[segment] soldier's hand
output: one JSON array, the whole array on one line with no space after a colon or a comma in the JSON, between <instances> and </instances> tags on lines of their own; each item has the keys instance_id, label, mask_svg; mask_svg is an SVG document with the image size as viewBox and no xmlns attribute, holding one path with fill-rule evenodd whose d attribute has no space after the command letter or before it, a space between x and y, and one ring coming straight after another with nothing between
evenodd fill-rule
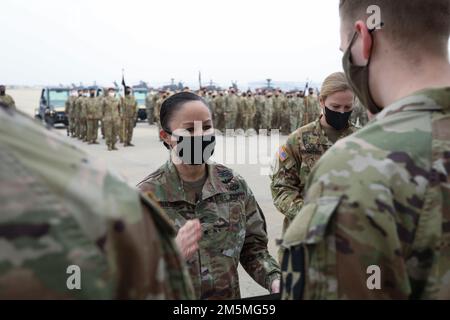
<instances>
[{"instance_id":1,"label":"soldier's hand","mask_svg":"<svg viewBox=\"0 0 450 320\"><path fill-rule=\"evenodd\" d=\"M271 293L279 293L280 291L280 279L277 279L273 281L271 285Z\"/></svg>"},{"instance_id":2,"label":"soldier's hand","mask_svg":"<svg viewBox=\"0 0 450 320\"><path fill-rule=\"evenodd\" d=\"M184 259L189 260L198 249L198 242L201 238L201 227L200 223L198 219L194 220L190 220L182 227L179 230L175 240Z\"/></svg>"}]
</instances>

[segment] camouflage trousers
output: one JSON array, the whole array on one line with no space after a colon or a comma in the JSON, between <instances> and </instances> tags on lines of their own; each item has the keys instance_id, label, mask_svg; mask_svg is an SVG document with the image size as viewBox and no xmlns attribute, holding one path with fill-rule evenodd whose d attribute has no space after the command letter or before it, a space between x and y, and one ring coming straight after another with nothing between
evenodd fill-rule
<instances>
[{"instance_id":1,"label":"camouflage trousers","mask_svg":"<svg viewBox=\"0 0 450 320\"><path fill-rule=\"evenodd\" d=\"M225 116L225 129L235 129L236 125L236 114L234 113L227 113Z\"/></svg>"},{"instance_id":2,"label":"camouflage trousers","mask_svg":"<svg viewBox=\"0 0 450 320\"><path fill-rule=\"evenodd\" d=\"M118 135L120 143L123 143L124 141L124 122L122 118L121 118L119 122Z\"/></svg>"},{"instance_id":3,"label":"camouflage trousers","mask_svg":"<svg viewBox=\"0 0 450 320\"><path fill-rule=\"evenodd\" d=\"M74 131L75 129L73 123L73 119L70 115L69 117L68 115L67 120L70 123L67 126L67 134L68 136L72 136L74 135Z\"/></svg>"},{"instance_id":4,"label":"camouflage trousers","mask_svg":"<svg viewBox=\"0 0 450 320\"><path fill-rule=\"evenodd\" d=\"M124 130L123 137L123 141L125 145L130 144L132 139L135 122L135 118L125 118L122 120L123 124L123 132Z\"/></svg>"},{"instance_id":5,"label":"camouflage trousers","mask_svg":"<svg viewBox=\"0 0 450 320\"><path fill-rule=\"evenodd\" d=\"M256 131L259 131L261 127L261 113L259 112L257 112L253 120L253 126Z\"/></svg>"},{"instance_id":6,"label":"camouflage trousers","mask_svg":"<svg viewBox=\"0 0 450 320\"><path fill-rule=\"evenodd\" d=\"M120 123L121 121L118 119L115 119L111 120L103 120L105 134L106 144L109 148L107 149L114 148L116 143L117 143L117 137L119 133Z\"/></svg>"},{"instance_id":7,"label":"camouflage trousers","mask_svg":"<svg viewBox=\"0 0 450 320\"><path fill-rule=\"evenodd\" d=\"M147 120L150 126L151 125L154 123L154 118L153 114L154 112L153 108L147 108L146 111L147 116Z\"/></svg>"},{"instance_id":8,"label":"camouflage trousers","mask_svg":"<svg viewBox=\"0 0 450 320\"><path fill-rule=\"evenodd\" d=\"M225 122L224 115L222 114L216 114L214 117L214 127L219 130L222 131L225 129Z\"/></svg>"},{"instance_id":9,"label":"camouflage trousers","mask_svg":"<svg viewBox=\"0 0 450 320\"><path fill-rule=\"evenodd\" d=\"M281 127L281 115L279 111L277 110L272 113L271 126L271 128L276 129L280 129Z\"/></svg>"},{"instance_id":10,"label":"camouflage trousers","mask_svg":"<svg viewBox=\"0 0 450 320\"><path fill-rule=\"evenodd\" d=\"M80 119L76 117L74 119L74 124L73 122L74 128L74 137L79 137L80 135Z\"/></svg>"},{"instance_id":11,"label":"camouflage trousers","mask_svg":"<svg viewBox=\"0 0 450 320\"><path fill-rule=\"evenodd\" d=\"M88 119L87 122L87 139L89 143L94 143L97 141L98 133L98 119Z\"/></svg>"},{"instance_id":12,"label":"camouflage trousers","mask_svg":"<svg viewBox=\"0 0 450 320\"><path fill-rule=\"evenodd\" d=\"M291 127L290 114L286 112L283 112L280 117L280 123L281 133L284 135L289 135L292 131L291 132Z\"/></svg>"},{"instance_id":13,"label":"camouflage trousers","mask_svg":"<svg viewBox=\"0 0 450 320\"><path fill-rule=\"evenodd\" d=\"M264 129L268 130L271 129L271 115L269 114L261 114L260 129Z\"/></svg>"},{"instance_id":14,"label":"camouflage trousers","mask_svg":"<svg viewBox=\"0 0 450 320\"><path fill-rule=\"evenodd\" d=\"M79 123L80 131L79 139L84 140L82 141L87 141L87 119L85 118L81 118Z\"/></svg>"},{"instance_id":15,"label":"camouflage trousers","mask_svg":"<svg viewBox=\"0 0 450 320\"><path fill-rule=\"evenodd\" d=\"M235 128L238 129L240 129L244 128L244 117L239 111L236 116L235 124Z\"/></svg>"},{"instance_id":16,"label":"camouflage trousers","mask_svg":"<svg viewBox=\"0 0 450 320\"><path fill-rule=\"evenodd\" d=\"M254 115L246 114L243 118L243 129L246 130L252 129L254 128L253 123Z\"/></svg>"},{"instance_id":17,"label":"camouflage trousers","mask_svg":"<svg viewBox=\"0 0 450 320\"><path fill-rule=\"evenodd\" d=\"M291 115L290 118L290 131L291 133L298 129L299 127L299 118L293 115Z\"/></svg>"}]
</instances>

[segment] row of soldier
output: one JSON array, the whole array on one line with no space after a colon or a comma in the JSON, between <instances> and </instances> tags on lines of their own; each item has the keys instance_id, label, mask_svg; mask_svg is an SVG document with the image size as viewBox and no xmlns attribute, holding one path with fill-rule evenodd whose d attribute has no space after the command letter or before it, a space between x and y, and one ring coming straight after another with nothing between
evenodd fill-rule
<instances>
[{"instance_id":1,"label":"row of soldier","mask_svg":"<svg viewBox=\"0 0 450 320\"><path fill-rule=\"evenodd\" d=\"M310 88L306 96L304 91L296 91L284 92L279 89L258 90L254 92L250 90L238 93L235 88L231 88L227 91L209 91L202 89L196 92L204 98L212 110L215 128L223 132L228 129L232 130L241 129L246 131L253 130L257 132L262 129L269 131L277 128L284 135L288 135L297 129L317 119L321 112L320 104L314 89ZM145 102L148 124L159 123L159 113L162 102L172 93L162 90L157 93L148 95ZM368 121L367 114L362 106L356 102L354 111L352 115L351 122L359 126L364 126ZM186 87L185 91L190 90Z\"/></svg>"},{"instance_id":2,"label":"row of soldier","mask_svg":"<svg viewBox=\"0 0 450 320\"><path fill-rule=\"evenodd\" d=\"M74 90L66 102L65 109L69 124L67 128L67 135L81 140L90 144L98 144L98 135L99 127L101 127L101 132L109 151L117 150L116 145L118 138L125 147L134 146L131 142L137 114L137 102L133 95L130 87L126 87L124 97L117 97L116 88L112 86L103 90L103 93L94 87L83 89Z\"/></svg>"}]
</instances>

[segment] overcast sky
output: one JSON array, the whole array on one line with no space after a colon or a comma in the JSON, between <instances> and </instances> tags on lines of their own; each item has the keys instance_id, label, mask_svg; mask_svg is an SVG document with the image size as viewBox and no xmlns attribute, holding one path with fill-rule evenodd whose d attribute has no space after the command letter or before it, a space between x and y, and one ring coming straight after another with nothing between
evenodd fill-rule
<instances>
[{"instance_id":1,"label":"overcast sky","mask_svg":"<svg viewBox=\"0 0 450 320\"><path fill-rule=\"evenodd\" d=\"M235 79L241 86L251 81L262 81L269 77L276 81L305 81L307 77L316 82L321 82L325 76L332 72L341 70L341 54L339 50L338 0L191 0L129 0L125 1L107 0L2 0L0 25L2 34L0 53L0 81L9 84L64 84L77 83L91 84L95 79L99 85L121 80L121 68L125 68L126 81L131 84L143 79L153 85L167 83L172 79L192 84L198 84L198 71L201 70L204 84L211 79L220 84L228 85Z\"/></svg>"}]
</instances>

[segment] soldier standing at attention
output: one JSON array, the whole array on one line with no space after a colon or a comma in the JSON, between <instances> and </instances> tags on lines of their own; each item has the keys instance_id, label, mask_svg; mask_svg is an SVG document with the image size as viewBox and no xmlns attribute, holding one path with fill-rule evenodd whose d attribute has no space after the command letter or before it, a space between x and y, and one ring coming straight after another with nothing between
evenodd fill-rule
<instances>
[{"instance_id":1,"label":"soldier standing at attention","mask_svg":"<svg viewBox=\"0 0 450 320\"><path fill-rule=\"evenodd\" d=\"M450 299L450 154L450 64L448 58L448 44L450 33L450 0L425 1L419 0L398 1L386 0L340 0L341 48L344 52L343 67L349 82L361 102L376 118L354 134L337 142L318 162L308 180L305 203L286 232L284 239L283 275L285 282L283 299ZM367 9L376 4L381 11L381 22L368 18Z\"/></svg>"},{"instance_id":2,"label":"soldier standing at attention","mask_svg":"<svg viewBox=\"0 0 450 320\"><path fill-rule=\"evenodd\" d=\"M126 147L131 146L135 146L131 142L132 139L134 126L136 121L137 113L137 102L135 98L132 94L131 88L126 86L125 91L125 97L123 97L121 105L121 112L123 124L123 132L124 146Z\"/></svg>"},{"instance_id":3,"label":"soldier standing at attention","mask_svg":"<svg viewBox=\"0 0 450 320\"><path fill-rule=\"evenodd\" d=\"M68 119L67 134L67 136L73 136L74 134L74 118L73 120L74 114L74 103L76 99L77 95L77 94L76 90L71 90L70 95L65 103L65 113Z\"/></svg>"},{"instance_id":4,"label":"soldier standing at attention","mask_svg":"<svg viewBox=\"0 0 450 320\"><path fill-rule=\"evenodd\" d=\"M314 121L319 117L320 113L320 108L319 103L317 99L314 94L314 90L313 88L309 88L308 94L309 95L304 98L305 108L305 114L306 118L305 119L306 123L305 125L310 123Z\"/></svg>"},{"instance_id":5,"label":"soldier standing at attention","mask_svg":"<svg viewBox=\"0 0 450 320\"><path fill-rule=\"evenodd\" d=\"M276 129L280 130L281 124L280 118L281 114L281 101L282 103L281 91L277 89L277 90L274 91L273 99L273 103L271 115L272 115L271 120L271 129Z\"/></svg>"},{"instance_id":6,"label":"soldier standing at attention","mask_svg":"<svg viewBox=\"0 0 450 320\"><path fill-rule=\"evenodd\" d=\"M116 98L115 87L108 87L108 96L103 99L102 104L102 120L104 127L107 149L108 147L108 151L118 150L115 146L119 132L121 118L120 117L120 100Z\"/></svg>"},{"instance_id":7,"label":"soldier standing at attention","mask_svg":"<svg viewBox=\"0 0 450 320\"><path fill-rule=\"evenodd\" d=\"M236 124L235 128L238 129L244 129L245 119L245 111L247 108L247 96L246 92L243 92L241 96L238 96L238 105L236 119Z\"/></svg>"},{"instance_id":8,"label":"soldier standing at attention","mask_svg":"<svg viewBox=\"0 0 450 320\"><path fill-rule=\"evenodd\" d=\"M100 106L100 113L101 123L100 128L101 126L101 131L102 139L105 139L105 136L104 123L102 119L103 117L103 100L108 97L108 88L103 88L102 96L100 98L99 96Z\"/></svg>"},{"instance_id":9,"label":"soldier standing at attention","mask_svg":"<svg viewBox=\"0 0 450 320\"><path fill-rule=\"evenodd\" d=\"M240 262L249 275L262 286L273 293L278 292L280 274L278 265L268 252L267 245L268 241L264 216L251 191L244 179L225 166L208 161L214 151L215 139L211 112L201 97L189 92L182 92L174 95L165 100L162 106L160 118L162 127L160 133L165 145L171 152L170 159L163 166L143 180L138 187L145 192L152 192L178 229L185 225L188 220L199 219L201 223L202 237L199 243L199 251L187 262L197 299L240 299L240 293L237 267Z\"/></svg>"},{"instance_id":10,"label":"soldier standing at attention","mask_svg":"<svg viewBox=\"0 0 450 320\"><path fill-rule=\"evenodd\" d=\"M255 98L254 99L253 94L250 90L248 91L247 92L246 104L246 108L244 111L244 118L245 120L244 125L244 129L247 133L245 134L250 135L249 130L254 130L254 126L253 124L256 113Z\"/></svg>"},{"instance_id":11,"label":"soldier standing at attention","mask_svg":"<svg viewBox=\"0 0 450 320\"><path fill-rule=\"evenodd\" d=\"M193 289L183 261L173 240L175 231L165 215L149 194L140 194L100 163L19 111L12 113L6 105L0 102L0 221L2 257L0 263L0 300L33 299L193 299ZM185 243L186 247L179 248L186 252L196 249L197 243ZM78 271L81 279L78 290L77 281L69 281Z\"/></svg>"},{"instance_id":12,"label":"soldier standing at attention","mask_svg":"<svg viewBox=\"0 0 450 320\"><path fill-rule=\"evenodd\" d=\"M88 144L98 144L97 140L98 130L99 113L100 107L100 102L96 95L96 88L90 88L89 94L91 95L86 100L86 106L87 128L87 140Z\"/></svg>"},{"instance_id":13,"label":"soldier standing at attention","mask_svg":"<svg viewBox=\"0 0 450 320\"><path fill-rule=\"evenodd\" d=\"M300 127L301 127L301 115L302 105L302 101L297 94L294 92L289 95L292 96L288 100L289 115L290 117L289 121L290 129L290 133L294 132L296 130Z\"/></svg>"},{"instance_id":14,"label":"soldier standing at attention","mask_svg":"<svg viewBox=\"0 0 450 320\"><path fill-rule=\"evenodd\" d=\"M258 89L257 89L255 93L254 99L255 109L256 110L255 117L253 120L253 126L258 135L261 127L262 117L262 111L264 104L264 96L262 91Z\"/></svg>"},{"instance_id":15,"label":"soldier standing at attention","mask_svg":"<svg viewBox=\"0 0 450 320\"><path fill-rule=\"evenodd\" d=\"M225 104L225 99L223 91L220 91L214 100L214 112L213 117L214 115L215 128L219 130L223 133L224 133L225 127L225 120L224 116Z\"/></svg>"},{"instance_id":16,"label":"soldier standing at attention","mask_svg":"<svg viewBox=\"0 0 450 320\"><path fill-rule=\"evenodd\" d=\"M295 130L303 126L307 124L303 124L304 122L304 114L305 110L304 99L304 93L303 91L299 91L294 98L295 104L295 109L297 110L296 114L298 118L297 119L297 128L293 128L295 129L290 132L296 131Z\"/></svg>"},{"instance_id":17,"label":"soldier standing at attention","mask_svg":"<svg viewBox=\"0 0 450 320\"><path fill-rule=\"evenodd\" d=\"M154 116L153 118L154 110L154 101L155 103L154 96L156 95L154 95L149 92L148 93L145 100L146 111L148 124L151 125L154 123Z\"/></svg>"},{"instance_id":18,"label":"soldier standing at attention","mask_svg":"<svg viewBox=\"0 0 450 320\"><path fill-rule=\"evenodd\" d=\"M284 135L288 135L292 132L291 129L291 110L292 94L290 93L286 93L286 95L281 97L282 98L280 106L280 125L281 133Z\"/></svg>"},{"instance_id":19,"label":"soldier standing at attention","mask_svg":"<svg viewBox=\"0 0 450 320\"><path fill-rule=\"evenodd\" d=\"M0 85L0 103L2 103L9 108L13 110L17 109L16 108L14 99L10 96L11 95L6 94L6 89L5 85Z\"/></svg>"},{"instance_id":20,"label":"soldier standing at attention","mask_svg":"<svg viewBox=\"0 0 450 320\"><path fill-rule=\"evenodd\" d=\"M239 100L237 96L234 88L230 88L229 93L225 98L225 108L224 113L225 123L226 129L233 129L233 131L236 127L236 124L238 108Z\"/></svg>"},{"instance_id":21,"label":"soldier standing at attention","mask_svg":"<svg viewBox=\"0 0 450 320\"><path fill-rule=\"evenodd\" d=\"M80 135L79 140L80 138L83 142L87 142L87 106L86 104L90 94L88 89L83 90L83 95L80 100L80 107L79 105L80 113L80 117L79 115L80 123Z\"/></svg>"},{"instance_id":22,"label":"soldier standing at attention","mask_svg":"<svg viewBox=\"0 0 450 320\"><path fill-rule=\"evenodd\" d=\"M158 100L156 102L154 112L154 118L157 124L158 129L157 131L159 139L161 140L160 134L159 133L161 129L160 118L159 118L161 106L163 102L167 95L165 91L160 91Z\"/></svg>"},{"instance_id":23,"label":"soldier standing at attention","mask_svg":"<svg viewBox=\"0 0 450 320\"><path fill-rule=\"evenodd\" d=\"M83 91L80 87L80 89L78 89L78 97L75 99L74 104L74 117L75 133L74 137L79 138L80 138L81 134L80 124L81 122L80 117L81 113L81 109L83 102L84 97L83 96Z\"/></svg>"},{"instance_id":24,"label":"soldier standing at attention","mask_svg":"<svg viewBox=\"0 0 450 320\"><path fill-rule=\"evenodd\" d=\"M349 121L353 106L353 93L343 72L332 74L325 79L322 86L320 103L325 113L313 122L297 130L290 135L285 145L280 148L276 156L273 172L271 186L272 195L275 207L285 216L282 235L303 206L304 201L303 194L306 182L313 167L324 153L339 139L353 133L357 130Z\"/></svg>"},{"instance_id":25,"label":"soldier standing at attention","mask_svg":"<svg viewBox=\"0 0 450 320\"><path fill-rule=\"evenodd\" d=\"M267 135L269 135L272 128L271 123L272 125L272 112L274 108L274 99L271 91L267 89L266 94L263 103L261 113L261 129L263 129L267 130Z\"/></svg>"}]
</instances>

